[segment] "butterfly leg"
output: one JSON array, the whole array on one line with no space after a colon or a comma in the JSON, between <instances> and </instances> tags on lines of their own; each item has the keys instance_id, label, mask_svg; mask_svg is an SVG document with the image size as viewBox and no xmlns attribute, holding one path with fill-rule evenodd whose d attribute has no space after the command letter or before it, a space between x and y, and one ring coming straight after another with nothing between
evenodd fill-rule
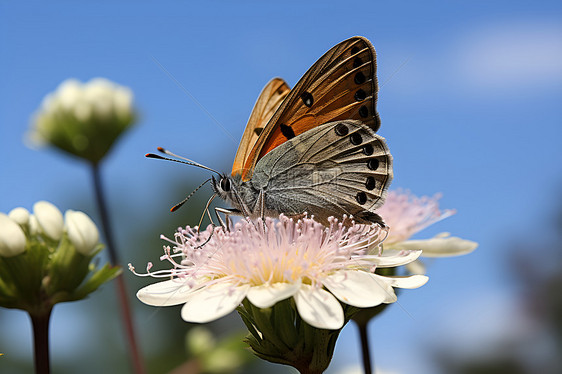
<instances>
[{"instance_id":1,"label":"butterfly leg","mask_svg":"<svg viewBox=\"0 0 562 374\"><path fill-rule=\"evenodd\" d=\"M261 219L264 231L265 231L266 226L265 221L265 193L263 189L261 189L258 196L257 200L256 205L259 209L259 216Z\"/></svg>"},{"instance_id":2,"label":"butterfly leg","mask_svg":"<svg viewBox=\"0 0 562 374\"><path fill-rule=\"evenodd\" d=\"M229 224L231 221L229 215L240 215L240 211L236 209L230 209L215 207L215 214L222 228L230 232ZM210 235L205 242L194 248L196 249L201 248L208 243L214 234L214 230L213 230ZM213 221L207 207L206 210L212 225L213 229L217 226ZM220 217L219 212L225 214L225 221Z\"/></svg>"},{"instance_id":3,"label":"butterfly leg","mask_svg":"<svg viewBox=\"0 0 562 374\"><path fill-rule=\"evenodd\" d=\"M215 207L215 213L217 218L221 225L225 230L230 231L230 227L229 223L231 222L230 217L231 215L235 215L239 216L243 214L242 213L241 211L237 209L229 209L225 208ZM221 213L225 214L225 220L224 220L220 217L219 213Z\"/></svg>"}]
</instances>

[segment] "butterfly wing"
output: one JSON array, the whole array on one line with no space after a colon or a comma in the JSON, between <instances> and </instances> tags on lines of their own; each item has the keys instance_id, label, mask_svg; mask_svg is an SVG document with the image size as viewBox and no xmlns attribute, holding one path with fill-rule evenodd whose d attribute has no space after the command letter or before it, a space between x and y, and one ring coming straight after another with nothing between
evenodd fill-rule
<instances>
[{"instance_id":1,"label":"butterfly wing","mask_svg":"<svg viewBox=\"0 0 562 374\"><path fill-rule=\"evenodd\" d=\"M232 172L233 176L242 172L251 151L263 130L265 126L272 117L290 91L289 87L283 79L279 78L274 78L266 85L260 94L255 104L238 148L233 165Z\"/></svg>"},{"instance_id":2,"label":"butterfly wing","mask_svg":"<svg viewBox=\"0 0 562 374\"><path fill-rule=\"evenodd\" d=\"M384 139L373 131L369 126L353 119L328 123L314 128L282 144L264 156L257 164L250 182L254 190L263 191L263 214L273 216L283 213L290 216L306 212L314 215L319 222L326 223L329 216L353 215L358 222L380 222L380 217L373 212L384 203L388 187L393 177L392 158ZM261 213L254 210L254 214Z\"/></svg>"},{"instance_id":3,"label":"butterfly wing","mask_svg":"<svg viewBox=\"0 0 562 374\"><path fill-rule=\"evenodd\" d=\"M380 119L376 110L378 86L376 75L376 56L374 48L368 40L362 37L353 37L338 44L323 55L305 74L288 95L263 130L245 161L242 179L249 180L256 163L270 151L292 138L324 123L344 119L358 119L375 131L380 127Z\"/></svg>"}]
</instances>

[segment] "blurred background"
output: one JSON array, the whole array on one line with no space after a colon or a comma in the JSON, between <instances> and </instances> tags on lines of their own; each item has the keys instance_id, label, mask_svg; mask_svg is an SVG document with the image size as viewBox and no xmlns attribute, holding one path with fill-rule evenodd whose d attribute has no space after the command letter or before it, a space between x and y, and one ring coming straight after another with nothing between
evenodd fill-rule
<instances>
[{"instance_id":1,"label":"blurred background","mask_svg":"<svg viewBox=\"0 0 562 374\"><path fill-rule=\"evenodd\" d=\"M457 209L458 213L420 233L416 238L427 238L444 231L479 242L479 248L468 256L427 261L430 282L419 290L402 292L398 302L369 324L374 362L381 371L399 373L553 373L561 371L562 331L562 200L562 1L383 2L287 1L275 4L241 0L234 2L90 2L0 2L0 211L7 212L20 205L30 210L37 200L49 200L61 209L84 210L99 222L93 199L92 181L84 164L51 149L33 150L23 142L31 119L44 97L68 77L85 81L102 76L132 89L139 115L136 126L122 138L101 166L119 251L125 263L132 262L139 270L162 254L159 234L171 235L177 226L195 225L211 190L207 186L174 215L168 210L208 177L208 172L176 164L145 159L143 155L160 145L211 167L229 172L244 127L260 90L272 77L280 76L293 86L309 67L332 46L353 35L366 36L376 47L380 87L378 107L382 120L381 134L387 139L395 161L395 178L391 187L408 189L417 195L443 194L440 207ZM82 302L56 305L51 322L52 366L54 373L128 372L128 365L113 283ZM191 357L184 344L189 325L181 320L178 307L156 308L143 305L132 295L151 280L138 278L125 271L140 342L150 373L168 373ZM0 373L32 372L31 328L26 313L0 308ZM329 373L336 373L361 362L356 327L350 323L342 332ZM235 314L207 326L220 337L243 327L239 317ZM293 372L279 365L252 362L240 372Z\"/></svg>"}]
</instances>

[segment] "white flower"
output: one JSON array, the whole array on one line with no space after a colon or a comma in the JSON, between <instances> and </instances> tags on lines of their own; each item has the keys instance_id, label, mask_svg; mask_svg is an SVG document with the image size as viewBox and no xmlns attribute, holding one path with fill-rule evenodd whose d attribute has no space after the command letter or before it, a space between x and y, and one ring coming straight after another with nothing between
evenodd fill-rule
<instances>
[{"instance_id":1,"label":"white flower","mask_svg":"<svg viewBox=\"0 0 562 374\"><path fill-rule=\"evenodd\" d=\"M12 257L25 252L26 242L26 237L21 227L7 215L0 212L0 256L5 257Z\"/></svg>"},{"instance_id":2,"label":"white flower","mask_svg":"<svg viewBox=\"0 0 562 374\"><path fill-rule=\"evenodd\" d=\"M65 226L69 239L78 252L86 256L90 255L97 246L99 242L99 232L94 222L84 213L80 211L67 210L65 213Z\"/></svg>"},{"instance_id":3,"label":"white flower","mask_svg":"<svg viewBox=\"0 0 562 374\"><path fill-rule=\"evenodd\" d=\"M367 247L380 244L388 232L377 226L354 225L348 228L333 218L329 227L325 227L311 219L306 218L296 222L282 215L278 221L268 218L252 222L243 220L235 225L234 231L226 232L220 228L213 230L209 227L205 232L197 233L197 228L180 229L175 235L173 250L167 246L163 257L174 265L174 269L150 272L150 263L146 275L171 279L147 286L137 293L137 297L144 303L155 306L184 304L181 314L183 319L189 322L205 323L229 314L246 298L256 307L267 308L282 300L293 297L299 314L303 320L314 327L324 329L340 329L344 323L344 313L340 302L362 308L397 301L393 287L416 288L426 283L428 278L421 275L405 277L387 277L374 274L375 267L393 267L407 264L418 257L422 251L390 251L384 254L367 254Z\"/></svg>"},{"instance_id":4,"label":"white flower","mask_svg":"<svg viewBox=\"0 0 562 374\"><path fill-rule=\"evenodd\" d=\"M402 250L422 250L422 257L448 257L466 254L477 248L478 243L456 237L451 237L449 233L441 233L430 239L420 240L408 240L411 236L430 225L455 214L454 210L440 211L438 201L441 196L437 195L431 198L426 196L419 198L407 192L395 191L390 191L384 204L378 211L390 229L389 234L383 245L386 253L387 249ZM426 271L424 265L418 260L407 265L408 270L413 274L422 274Z\"/></svg>"},{"instance_id":5,"label":"white flower","mask_svg":"<svg viewBox=\"0 0 562 374\"><path fill-rule=\"evenodd\" d=\"M40 201L35 203L33 207L34 216L36 219L39 226L39 230L45 234L45 235L54 240L58 240L62 237L64 226L62 214L58 208L52 204L46 201Z\"/></svg>"}]
</instances>

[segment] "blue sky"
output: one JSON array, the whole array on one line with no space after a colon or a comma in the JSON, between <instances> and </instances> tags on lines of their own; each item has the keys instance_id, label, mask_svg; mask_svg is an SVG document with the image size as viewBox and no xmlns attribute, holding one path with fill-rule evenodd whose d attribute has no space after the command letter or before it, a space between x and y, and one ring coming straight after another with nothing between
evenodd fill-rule
<instances>
[{"instance_id":1,"label":"blue sky","mask_svg":"<svg viewBox=\"0 0 562 374\"><path fill-rule=\"evenodd\" d=\"M129 228L123 232L134 233L134 225L150 225L152 218L178 201L165 193L186 183L193 186L206 178L206 172L145 159L143 155L161 145L216 169L229 170L249 113L262 87L271 77L280 76L293 86L301 76L328 48L353 35L362 35L371 40L377 51L380 88L378 108L382 119L380 134L386 137L395 160L394 188L406 188L419 195L443 192L442 207L457 209L458 214L419 234L420 239L444 231L480 242L478 250L469 256L433 261L429 267L430 282L420 290L404 292L398 304L371 325L376 361L381 367L405 373L432 373L428 348L443 341L464 348L501 335L505 315L515 318L513 275L507 276L510 246L542 234L556 210L562 185L562 105L562 5L561 1L367 2L344 5L336 1L284 2L273 5L255 1L189 3L176 1L75 3L70 1L13 3L0 1L0 211L7 212L18 205L30 209L33 203L45 198L63 209L76 208L91 209L89 176L83 164L50 150L32 150L22 142L31 116L45 96L67 78L86 80L100 76L132 88L140 117L136 127L122 139L104 164L104 176L117 222ZM13 341L25 350L31 342L13 337L28 326L24 316L12 311L0 311L1 342ZM57 355L57 347L65 347L72 335L57 334L71 315L79 326L87 323L87 317L76 316L72 304L55 311L53 356L64 362L64 354ZM355 329L351 326L344 330L336 352L335 367L357 361ZM136 258L134 249L125 251L128 262L142 263L146 258ZM87 355L87 344L72 349L79 358ZM118 233L120 247L127 247L128 237ZM150 329L151 320L143 320L144 313L136 322ZM157 246L149 259L156 260L161 250ZM412 358L405 360L395 353L398 349ZM484 318L484 310L499 318ZM177 220L174 225L196 224ZM92 333L83 326L80 333ZM201 192L201 200L211 192ZM190 94L178 87L177 80Z\"/></svg>"}]
</instances>

